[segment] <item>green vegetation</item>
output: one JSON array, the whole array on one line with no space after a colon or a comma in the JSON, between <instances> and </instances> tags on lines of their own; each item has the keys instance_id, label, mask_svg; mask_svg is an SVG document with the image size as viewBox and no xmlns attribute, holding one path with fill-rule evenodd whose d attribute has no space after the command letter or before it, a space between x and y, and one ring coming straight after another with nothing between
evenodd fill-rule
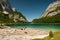
<instances>
[{"instance_id":1,"label":"green vegetation","mask_svg":"<svg viewBox=\"0 0 60 40\"><path fill-rule=\"evenodd\" d=\"M19 14L19 16L24 18L26 20L25 16L23 16L21 12L16 11L12 13L17 14Z\"/></svg>"},{"instance_id":2,"label":"green vegetation","mask_svg":"<svg viewBox=\"0 0 60 40\"><path fill-rule=\"evenodd\" d=\"M57 15L49 17L50 16L42 17L44 18L35 19L31 22L36 23L60 23L60 13L57 14ZM59 9L60 11L60 6L58 6L55 10L51 11L47 14L48 16L48 14L56 11L56 13Z\"/></svg>"},{"instance_id":3,"label":"green vegetation","mask_svg":"<svg viewBox=\"0 0 60 40\"><path fill-rule=\"evenodd\" d=\"M57 14L57 15L49 17L44 17L39 19L35 19L31 22L36 23L60 23L60 13Z\"/></svg>"},{"instance_id":4,"label":"green vegetation","mask_svg":"<svg viewBox=\"0 0 60 40\"><path fill-rule=\"evenodd\" d=\"M53 33L54 32L50 31L49 36L49 38L53 38Z\"/></svg>"},{"instance_id":5,"label":"green vegetation","mask_svg":"<svg viewBox=\"0 0 60 40\"><path fill-rule=\"evenodd\" d=\"M55 11L60 10L60 6L59 5L56 9L57 10Z\"/></svg>"},{"instance_id":6,"label":"green vegetation","mask_svg":"<svg viewBox=\"0 0 60 40\"><path fill-rule=\"evenodd\" d=\"M15 21L13 19L14 15L19 15L19 17L23 17L26 21L25 15L24 17L21 12L16 12L18 11L14 12L9 13L13 15L12 18L9 18L9 14L5 14L1 12L0 13L0 24L5 23L26 23L28 22L21 21L17 19L16 18L17 22L13 22Z\"/></svg>"},{"instance_id":7,"label":"green vegetation","mask_svg":"<svg viewBox=\"0 0 60 40\"><path fill-rule=\"evenodd\" d=\"M7 16L9 15L7 13L6 15L0 12L0 23L13 23L13 21L12 20L14 19L11 19Z\"/></svg>"},{"instance_id":8,"label":"green vegetation","mask_svg":"<svg viewBox=\"0 0 60 40\"><path fill-rule=\"evenodd\" d=\"M60 40L60 31L56 31L58 32L54 32L53 35L54 35L51 39L50 36L46 37L42 39L38 38L32 39L33 40Z\"/></svg>"},{"instance_id":9,"label":"green vegetation","mask_svg":"<svg viewBox=\"0 0 60 40\"><path fill-rule=\"evenodd\" d=\"M44 39L36 38L34 39L31 40L42 40Z\"/></svg>"}]
</instances>

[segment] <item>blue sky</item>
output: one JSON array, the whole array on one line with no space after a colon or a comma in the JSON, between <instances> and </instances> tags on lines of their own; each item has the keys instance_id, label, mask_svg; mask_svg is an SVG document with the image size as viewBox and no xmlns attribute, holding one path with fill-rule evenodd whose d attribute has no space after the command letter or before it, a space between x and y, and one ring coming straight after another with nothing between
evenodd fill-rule
<instances>
[{"instance_id":1,"label":"blue sky","mask_svg":"<svg viewBox=\"0 0 60 40\"><path fill-rule=\"evenodd\" d=\"M12 8L16 8L16 10L20 11L26 18L28 21L31 21L36 18L39 18L46 9L50 3L54 2L55 1L57 0L9 0Z\"/></svg>"}]
</instances>

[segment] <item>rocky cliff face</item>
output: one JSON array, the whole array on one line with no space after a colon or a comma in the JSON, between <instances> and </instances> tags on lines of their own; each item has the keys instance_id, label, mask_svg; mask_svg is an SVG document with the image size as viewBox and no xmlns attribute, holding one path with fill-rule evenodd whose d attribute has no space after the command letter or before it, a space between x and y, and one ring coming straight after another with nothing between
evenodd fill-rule
<instances>
[{"instance_id":1,"label":"rocky cliff face","mask_svg":"<svg viewBox=\"0 0 60 40\"><path fill-rule=\"evenodd\" d=\"M11 8L9 1L8 0L0 0L0 13L1 15L0 16L1 16L1 19L3 17L3 20L5 16L8 19L9 18L9 19L12 19L13 22L21 22L22 20L23 22L27 22L26 18L22 15L22 13L19 12L15 8ZM8 20L5 20L5 21L8 21ZM2 20L2 19L0 21ZM3 16L2 16L3 15Z\"/></svg>"},{"instance_id":2,"label":"rocky cliff face","mask_svg":"<svg viewBox=\"0 0 60 40\"><path fill-rule=\"evenodd\" d=\"M52 16L56 15L56 14L60 13L60 1L56 1L56 2L51 3L46 10L41 17Z\"/></svg>"},{"instance_id":3,"label":"rocky cliff face","mask_svg":"<svg viewBox=\"0 0 60 40\"><path fill-rule=\"evenodd\" d=\"M13 11L12 10L10 5L8 1L9 0L0 0L0 8L1 6L0 11L2 11L5 12L3 11L9 12Z\"/></svg>"}]
</instances>

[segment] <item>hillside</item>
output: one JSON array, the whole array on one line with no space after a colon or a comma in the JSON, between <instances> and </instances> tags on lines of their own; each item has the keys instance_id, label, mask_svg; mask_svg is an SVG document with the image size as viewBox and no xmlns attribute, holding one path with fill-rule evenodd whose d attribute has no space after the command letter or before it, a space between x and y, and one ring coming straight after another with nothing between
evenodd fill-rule
<instances>
[{"instance_id":1,"label":"hillside","mask_svg":"<svg viewBox=\"0 0 60 40\"><path fill-rule=\"evenodd\" d=\"M9 14L9 15L4 14L5 13L0 12L0 23L24 23L26 19L27 22L26 18L21 14L23 13L17 12L11 12L14 14L10 14L12 15ZM11 17L8 16L11 15L13 16Z\"/></svg>"},{"instance_id":2,"label":"hillside","mask_svg":"<svg viewBox=\"0 0 60 40\"><path fill-rule=\"evenodd\" d=\"M0 23L26 23L27 21L27 20L23 14L22 16L22 13L17 11L15 8L11 8L11 6L9 2L9 0L0 0Z\"/></svg>"},{"instance_id":3,"label":"hillside","mask_svg":"<svg viewBox=\"0 0 60 40\"><path fill-rule=\"evenodd\" d=\"M36 23L60 23L60 14L57 14L57 15L50 17L44 17L39 19L35 19L31 22Z\"/></svg>"},{"instance_id":4,"label":"hillside","mask_svg":"<svg viewBox=\"0 0 60 40\"><path fill-rule=\"evenodd\" d=\"M51 3L46 10L39 19L35 19L31 22L36 23L60 23L60 1L56 1L56 2Z\"/></svg>"}]
</instances>

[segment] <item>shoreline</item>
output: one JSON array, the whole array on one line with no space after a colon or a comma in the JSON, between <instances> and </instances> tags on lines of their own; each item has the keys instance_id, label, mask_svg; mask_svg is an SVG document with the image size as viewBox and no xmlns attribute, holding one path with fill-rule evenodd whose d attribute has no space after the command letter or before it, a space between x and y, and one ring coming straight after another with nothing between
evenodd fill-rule
<instances>
[{"instance_id":1,"label":"shoreline","mask_svg":"<svg viewBox=\"0 0 60 40\"><path fill-rule=\"evenodd\" d=\"M36 29L32 28L24 28L26 29L22 28L24 29L11 28L6 28L8 29L0 29L0 40L3 40L1 39L5 40L9 39L14 40L16 39L14 38L22 40L28 40L36 38L42 38L40 39L47 37L49 33L49 31ZM5 38L2 38L3 37ZM12 38L14 39L11 39ZM23 39L21 39L21 38L22 38Z\"/></svg>"},{"instance_id":2,"label":"shoreline","mask_svg":"<svg viewBox=\"0 0 60 40\"><path fill-rule=\"evenodd\" d=\"M60 24L60 23L3 23L1 24L0 22L0 25L12 24Z\"/></svg>"},{"instance_id":3,"label":"shoreline","mask_svg":"<svg viewBox=\"0 0 60 40\"><path fill-rule=\"evenodd\" d=\"M42 30L44 29L40 30L42 29L30 28L9 28L11 27L7 28L0 29L0 40L27 40L40 39L46 39L44 38L49 37L49 34L50 30ZM58 32L60 31L55 31ZM54 31L53 33L55 33ZM3 26L2 25L2 27L3 27ZM8 27L8 26L7 25L7 27Z\"/></svg>"}]
</instances>

